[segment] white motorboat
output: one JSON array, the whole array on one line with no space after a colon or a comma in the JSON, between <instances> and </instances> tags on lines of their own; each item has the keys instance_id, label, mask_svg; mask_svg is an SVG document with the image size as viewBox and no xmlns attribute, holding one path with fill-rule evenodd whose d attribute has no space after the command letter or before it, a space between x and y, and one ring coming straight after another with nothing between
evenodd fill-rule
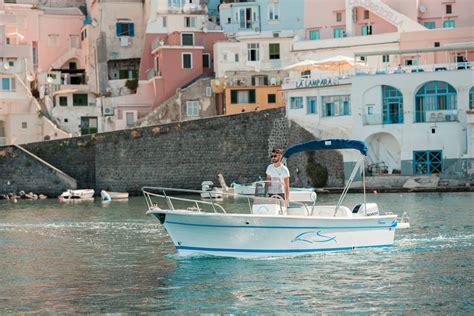
<instances>
[{"instance_id":1,"label":"white motorboat","mask_svg":"<svg viewBox=\"0 0 474 316\"><path fill-rule=\"evenodd\" d=\"M214 186L214 183L211 181L203 181L201 185L202 191L200 194L202 199L222 199L223 197L223 190Z\"/></svg>"},{"instance_id":2,"label":"white motorboat","mask_svg":"<svg viewBox=\"0 0 474 316\"><path fill-rule=\"evenodd\" d=\"M129 198L129 193L127 192L113 192L102 190L101 190L100 194L103 201L107 202L112 200L125 200Z\"/></svg>"},{"instance_id":3,"label":"white motorboat","mask_svg":"<svg viewBox=\"0 0 474 316\"><path fill-rule=\"evenodd\" d=\"M77 190L68 190L62 193L58 198L60 201L77 200L93 200L94 198L95 191L92 189L81 189Z\"/></svg>"},{"instance_id":4,"label":"white motorboat","mask_svg":"<svg viewBox=\"0 0 474 316\"><path fill-rule=\"evenodd\" d=\"M367 203L365 192L364 199L351 210L341 204L359 168L363 167L368 148L364 142L344 140L325 140L305 143L288 148L285 152L284 160L295 153L307 150L352 148L360 151L364 156L358 161L340 198L336 205L323 205L296 203L285 204L284 200L277 198L265 198L257 196L247 196L248 202L248 209L244 214L241 210L234 212L213 200L205 201L174 197L172 193L199 193L203 191L146 187L142 189L148 206L147 214L155 216L166 229L180 255L209 255L239 257L260 257L291 256L328 251L354 250L360 248L377 248L393 246L396 229L410 227L404 216L400 225L396 215L390 213L381 214L376 203ZM175 201L182 205L187 202L189 206L175 208Z\"/></svg>"}]
</instances>

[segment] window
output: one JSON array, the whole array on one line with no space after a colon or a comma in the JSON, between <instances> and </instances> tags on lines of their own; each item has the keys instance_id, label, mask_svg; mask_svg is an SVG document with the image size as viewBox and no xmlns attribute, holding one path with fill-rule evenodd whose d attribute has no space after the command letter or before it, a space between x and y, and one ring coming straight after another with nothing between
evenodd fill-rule
<instances>
[{"instance_id":1,"label":"window","mask_svg":"<svg viewBox=\"0 0 474 316\"><path fill-rule=\"evenodd\" d=\"M62 106L67 106L68 104L68 100L67 96L60 96L59 99L59 105Z\"/></svg>"},{"instance_id":2,"label":"window","mask_svg":"<svg viewBox=\"0 0 474 316\"><path fill-rule=\"evenodd\" d=\"M301 77L303 78L307 78L311 77L311 70L306 70L302 72L301 73Z\"/></svg>"},{"instance_id":3,"label":"window","mask_svg":"<svg viewBox=\"0 0 474 316\"><path fill-rule=\"evenodd\" d=\"M132 112L126 112L126 125L129 129L130 128L134 126L135 119L134 118L134 113Z\"/></svg>"},{"instance_id":4,"label":"window","mask_svg":"<svg viewBox=\"0 0 474 316\"><path fill-rule=\"evenodd\" d=\"M426 21L428 22L424 22L424 26L428 29L435 29L436 27L436 22L434 21Z\"/></svg>"},{"instance_id":5,"label":"window","mask_svg":"<svg viewBox=\"0 0 474 316\"><path fill-rule=\"evenodd\" d=\"M231 104L252 104L256 103L256 93L255 89L251 89L249 90L231 90Z\"/></svg>"},{"instance_id":6,"label":"window","mask_svg":"<svg viewBox=\"0 0 474 316\"><path fill-rule=\"evenodd\" d=\"M192 54L190 53L182 53L182 68L185 69L191 69L192 67Z\"/></svg>"},{"instance_id":7,"label":"window","mask_svg":"<svg viewBox=\"0 0 474 316\"><path fill-rule=\"evenodd\" d=\"M409 58L404 60L404 65L407 66L413 66L417 65L417 59L415 58Z\"/></svg>"},{"instance_id":8,"label":"window","mask_svg":"<svg viewBox=\"0 0 474 316\"><path fill-rule=\"evenodd\" d=\"M319 40L320 38L320 30L310 30L309 33L309 40Z\"/></svg>"},{"instance_id":9,"label":"window","mask_svg":"<svg viewBox=\"0 0 474 316\"><path fill-rule=\"evenodd\" d=\"M333 37L336 38L340 38L344 37L344 35L345 33L343 28L334 28L333 31Z\"/></svg>"},{"instance_id":10,"label":"window","mask_svg":"<svg viewBox=\"0 0 474 316\"><path fill-rule=\"evenodd\" d=\"M373 115L374 113L374 105L368 105L366 106L367 112L366 110L367 114L368 115Z\"/></svg>"},{"instance_id":11,"label":"window","mask_svg":"<svg viewBox=\"0 0 474 316\"><path fill-rule=\"evenodd\" d=\"M290 97L290 109L302 109L303 107L303 97Z\"/></svg>"},{"instance_id":12,"label":"window","mask_svg":"<svg viewBox=\"0 0 474 316\"><path fill-rule=\"evenodd\" d=\"M167 18L168 17L164 16L162 18L162 27L165 28L167 27Z\"/></svg>"},{"instance_id":13,"label":"window","mask_svg":"<svg viewBox=\"0 0 474 316\"><path fill-rule=\"evenodd\" d=\"M452 14L452 5L450 4L446 4L446 14Z\"/></svg>"},{"instance_id":14,"label":"window","mask_svg":"<svg viewBox=\"0 0 474 316\"><path fill-rule=\"evenodd\" d=\"M470 109L474 109L474 86L472 87L471 88L469 92L469 107Z\"/></svg>"},{"instance_id":15,"label":"window","mask_svg":"<svg viewBox=\"0 0 474 316\"><path fill-rule=\"evenodd\" d=\"M88 104L88 95L86 94L73 94L73 106L87 106Z\"/></svg>"},{"instance_id":16,"label":"window","mask_svg":"<svg viewBox=\"0 0 474 316\"><path fill-rule=\"evenodd\" d=\"M98 122L97 117L81 117L81 135L85 135L90 134L97 133L98 129Z\"/></svg>"},{"instance_id":17,"label":"window","mask_svg":"<svg viewBox=\"0 0 474 316\"><path fill-rule=\"evenodd\" d=\"M322 104L322 117L339 116L343 116L350 115L350 95L342 95L340 96L323 96L321 100Z\"/></svg>"},{"instance_id":18,"label":"window","mask_svg":"<svg viewBox=\"0 0 474 316\"><path fill-rule=\"evenodd\" d=\"M278 20L279 18L279 3L275 2L277 3L273 2L275 3L269 3L268 6L268 19L271 20Z\"/></svg>"},{"instance_id":19,"label":"window","mask_svg":"<svg viewBox=\"0 0 474 316\"><path fill-rule=\"evenodd\" d=\"M270 43L269 46L269 59L272 60L276 60L280 59L280 44L278 43Z\"/></svg>"},{"instance_id":20,"label":"window","mask_svg":"<svg viewBox=\"0 0 474 316\"><path fill-rule=\"evenodd\" d=\"M317 112L317 97L315 96L310 96L306 98L307 114L316 114Z\"/></svg>"},{"instance_id":21,"label":"window","mask_svg":"<svg viewBox=\"0 0 474 316\"><path fill-rule=\"evenodd\" d=\"M119 78L117 79L131 79L138 78L138 72L137 70L129 69L119 69L118 74L119 74Z\"/></svg>"},{"instance_id":22,"label":"window","mask_svg":"<svg viewBox=\"0 0 474 316\"><path fill-rule=\"evenodd\" d=\"M59 45L59 35L57 34L49 34L48 37L48 47L58 47Z\"/></svg>"},{"instance_id":23,"label":"window","mask_svg":"<svg viewBox=\"0 0 474 316\"><path fill-rule=\"evenodd\" d=\"M27 129L27 122L22 122L22 129Z\"/></svg>"},{"instance_id":24,"label":"window","mask_svg":"<svg viewBox=\"0 0 474 316\"><path fill-rule=\"evenodd\" d=\"M76 35L71 35L69 36L70 44L70 48L79 48L79 37Z\"/></svg>"},{"instance_id":25,"label":"window","mask_svg":"<svg viewBox=\"0 0 474 316\"><path fill-rule=\"evenodd\" d=\"M210 54L203 54L202 56L203 64L203 68L210 68Z\"/></svg>"},{"instance_id":26,"label":"window","mask_svg":"<svg viewBox=\"0 0 474 316\"><path fill-rule=\"evenodd\" d=\"M186 17L184 18L185 23L184 23L186 28L192 28L196 27L196 17Z\"/></svg>"},{"instance_id":27,"label":"window","mask_svg":"<svg viewBox=\"0 0 474 316\"><path fill-rule=\"evenodd\" d=\"M341 12L337 12L336 15L336 22L342 22L342 14Z\"/></svg>"},{"instance_id":28,"label":"window","mask_svg":"<svg viewBox=\"0 0 474 316\"><path fill-rule=\"evenodd\" d=\"M7 92L14 92L15 90L15 79L13 78L8 77L6 78L1 78L1 89L0 91Z\"/></svg>"},{"instance_id":29,"label":"window","mask_svg":"<svg viewBox=\"0 0 474 316\"><path fill-rule=\"evenodd\" d=\"M383 63L387 63L390 62L390 56L388 55L383 55L382 58Z\"/></svg>"},{"instance_id":30,"label":"window","mask_svg":"<svg viewBox=\"0 0 474 316\"><path fill-rule=\"evenodd\" d=\"M15 65L15 63L16 59L13 60L11 59L8 60L8 64L10 67L14 67Z\"/></svg>"},{"instance_id":31,"label":"window","mask_svg":"<svg viewBox=\"0 0 474 316\"><path fill-rule=\"evenodd\" d=\"M256 61L260 60L259 55L259 44L257 43L251 43L253 44L248 44L248 61Z\"/></svg>"},{"instance_id":32,"label":"window","mask_svg":"<svg viewBox=\"0 0 474 316\"><path fill-rule=\"evenodd\" d=\"M87 29L85 29L81 31L81 41L84 41L87 37Z\"/></svg>"},{"instance_id":33,"label":"window","mask_svg":"<svg viewBox=\"0 0 474 316\"><path fill-rule=\"evenodd\" d=\"M234 56L235 58L235 62L239 62L239 55L237 52Z\"/></svg>"},{"instance_id":34,"label":"window","mask_svg":"<svg viewBox=\"0 0 474 316\"><path fill-rule=\"evenodd\" d=\"M254 86L267 86L268 84L268 76L264 75L253 75L251 78L251 84Z\"/></svg>"},{"instance_id":35,"label":"window","mask_svg":"<svg viewBox=\"0 0 474 316\"><path fill-rule=\"evenodd\" d=\"M211 97L212 95L212 87L208 86L207 88L206 86L206 91L205 93L207 97Z\"/></svg>"},{"instance_id":36,"label":"window","mask_svg":"<svg viewBox=\"0 0 474 316\"><path fill-rule=\"evenodd\" d=\"M34 47L32 49L32 59L33 65L37 65L37 49L38 48Z\"/></svg>"},{"instance_id":37,"label":"window","mask_svg":"<svg viewBox=\"0 0 474 316\"><path fill-rule=\"evenodd\" d=\"M446 28L455 28L455 21L453 20L447 20L443 22L443 27Z\"/></svg>"},{"instance_id":38,"label":"window","mask_svg":"<svg viewBox=\"0 0 474 316\"><path fill-rule=\"evenodd\" d=\"M253 18L253 12L252 8L240 8L237 13L237 18L239 22L239 28L242 29L248 29L252 28L253 24L252 20Z\"/></svg>"},{"instance_id":39,"label":"window","mask_svg":"<svg viewBox=\"0 0 474 316\"><path fill-rule=\"evenodd\" d=\"M363 36L368 35L372 35L372 25L366 24L361 26L361 35Z\"/></svg>"},{"instance_id":40,"label":"window","mask_svg":"<svg viewBox=\"0 0 474 316\"><path fill-rule=\"evenodd\" d=\"M128 36L133 37L134 35L134 23L127 21L118 21L116 24L116 35L119 37L124 36Z\"/></svg>"},{"instance_id":41,"label":"window","mask_svg":"<svg viewBox=\"0 0 474 316\"><path fill-rule=\"evenodd\" d=\"M440 42L434 42L434 47L440 47Z\"/></svg>"},{"instance_id":42,"label":"window","mask_svg":"<svg viewBox=\"0 0 474 316\"><path fill-rule=\"evenodd\" d=\"M182 45L185 46L194 46L194 34L190 33L182 33L181 35Z\"/></svg>"},{"instance_id":43,"label":"window","mask_svg":"<svg viewBox=\"0 0 474 316\"><path fill-rule=\"evenodd\" d=\"M268 94L267 97L267 103L271 104L275 104L276 102L276 94Z\"/></svg>"},{"instance_id":44,"label":"window","mask_svg":"<svg viewBox=\"0 0 474 316\"><path fill-rule=\"evenodd\" d=\"M442 172L443 159L442 156L442 151L413 151L413 164L414 174L420 175L427 174L438 174Z\"/></svg>"},{"instance_id":45,"label":"window","mask_svg":"<svg viewBox=\"0 0 474 316\"><path fill-rule=\"evenodd\" d=\"M403 123L403 97L401 92L397 89L391 86L387 86L383 85L382 88L382 97L383 119L383 124L394 124Z\"/></svg>"},{"instance_id":46,"label":"window","mask_svg":"<svg viewBox=\"0 0 474 316\"><path fill-rule=\"evenodd\" d=\"M455 89L448 83L441 81L431 81L424 84L417 92L415 96L415 115L414 122L447 121L457 120L457 94Z\"/></svg>"},{"instance_id":47,"label":"window","mask_svg":"<svg viewBox=\"0 0 474 316\"><path fill-rule=\"evenodd\" d=\"M364 10L364 19L369 19L370 17L370 15L369 10Z\"/></svg>"},{"instance_id":48,"label":"window","mask_svg":"<svg viewBox=\"0 0 474 316\"><path fill-rule=\"evenodd\" d=\"M199 117L199 102L197 101L186 101L186 113L187 117Z\"/></svg>"},{"instance_id":49,"label":"window","mask_svg":"<svg viewBox=\"0 0 474 316\"><path fill-rule=\"evenodd\" d=\"M11 40L8 36L6 39L6 44L9 45L11 44Z\"/></svg>"}]
</instances>

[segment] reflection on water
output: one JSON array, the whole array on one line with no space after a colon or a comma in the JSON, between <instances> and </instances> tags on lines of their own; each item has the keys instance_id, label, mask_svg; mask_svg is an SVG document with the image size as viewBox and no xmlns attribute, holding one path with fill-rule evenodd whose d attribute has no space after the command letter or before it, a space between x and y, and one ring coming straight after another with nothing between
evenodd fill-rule
<instances>
[{"instance_id":1,"label":"reflection on water","mask_svg":"<svg viewBox=\"0 0 474 316\"><path fill-rule=\"evenodd\" d=\"M132 198L129 202L61 204L54 200L42 201L21 201L15 205L0 200L0 312L151 312L206 313L345 312L446 313L465 314L474 312L473 273L473 216L474 194L468 193L427 194L388 194L370 195L370 199L378 203L382 210L400 214L409 211L412 229L397 232L396 247L390 249L358 250L353 252L327 253L295 258L250 260L206 257L190 259L180 259L162 226L155 219L144 216L146 208L143 198ZM319 202L325 204L333 203L337 195L319 195ZM348 195L347 205L351 206L360 201L361 195Z\"/></svg>"}]
</instances>

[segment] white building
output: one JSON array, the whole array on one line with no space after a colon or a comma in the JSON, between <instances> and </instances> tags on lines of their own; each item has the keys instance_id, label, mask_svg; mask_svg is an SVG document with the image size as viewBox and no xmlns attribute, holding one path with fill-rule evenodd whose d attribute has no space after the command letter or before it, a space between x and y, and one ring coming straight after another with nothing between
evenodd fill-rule
<instances>
[{"instance_id":1,"label":"white building","mask_svg":"<svg viewBox=\"0 0 474 316\"><path fill-rule=\"evenodd\" d=\"M370 67L359 69L351 73L328 73L312 71L312 75L306 78L294 73L292 78L288 78L282 87L289 119L295 121L320 138L351 138L365 141L369 145L368 168L369 172L407 175L438 174L443 178L469 178L474 176L474 75L473 64L468 62L474 50L474 44L465 44L452 47L411 49L390 51L385 48L375 52L361 52L354 55L356 59L365 59L370 65L379 64L381 60L388 61L375 68ZM355 158L349 153L344 152L345 173L347 177L355 162ZM396 65L407 56L416 56L417 63ZM433 57L441 53L446 59L433 62Z\"/></svg>"}]
</instances>

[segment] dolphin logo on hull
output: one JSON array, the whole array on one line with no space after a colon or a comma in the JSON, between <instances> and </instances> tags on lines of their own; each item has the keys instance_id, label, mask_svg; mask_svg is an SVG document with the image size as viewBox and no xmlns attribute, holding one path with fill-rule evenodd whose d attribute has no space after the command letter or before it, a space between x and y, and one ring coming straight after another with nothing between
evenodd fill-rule
<instances>
[{"instance_id":1,"label":"dolphin logo on hull","mask_svg":"<svg viewBox=\"0 0 474 316\"><path fill-rule=\"evenodd\" d=\"M337 242L336 237L334 236L326 236L321 233L321 230L317 231L310 231L302 233L296 236L291 242L295 242L299 241L308 243L323 242L328 242L332 241Z\"/></svg>"}]
</instances>

